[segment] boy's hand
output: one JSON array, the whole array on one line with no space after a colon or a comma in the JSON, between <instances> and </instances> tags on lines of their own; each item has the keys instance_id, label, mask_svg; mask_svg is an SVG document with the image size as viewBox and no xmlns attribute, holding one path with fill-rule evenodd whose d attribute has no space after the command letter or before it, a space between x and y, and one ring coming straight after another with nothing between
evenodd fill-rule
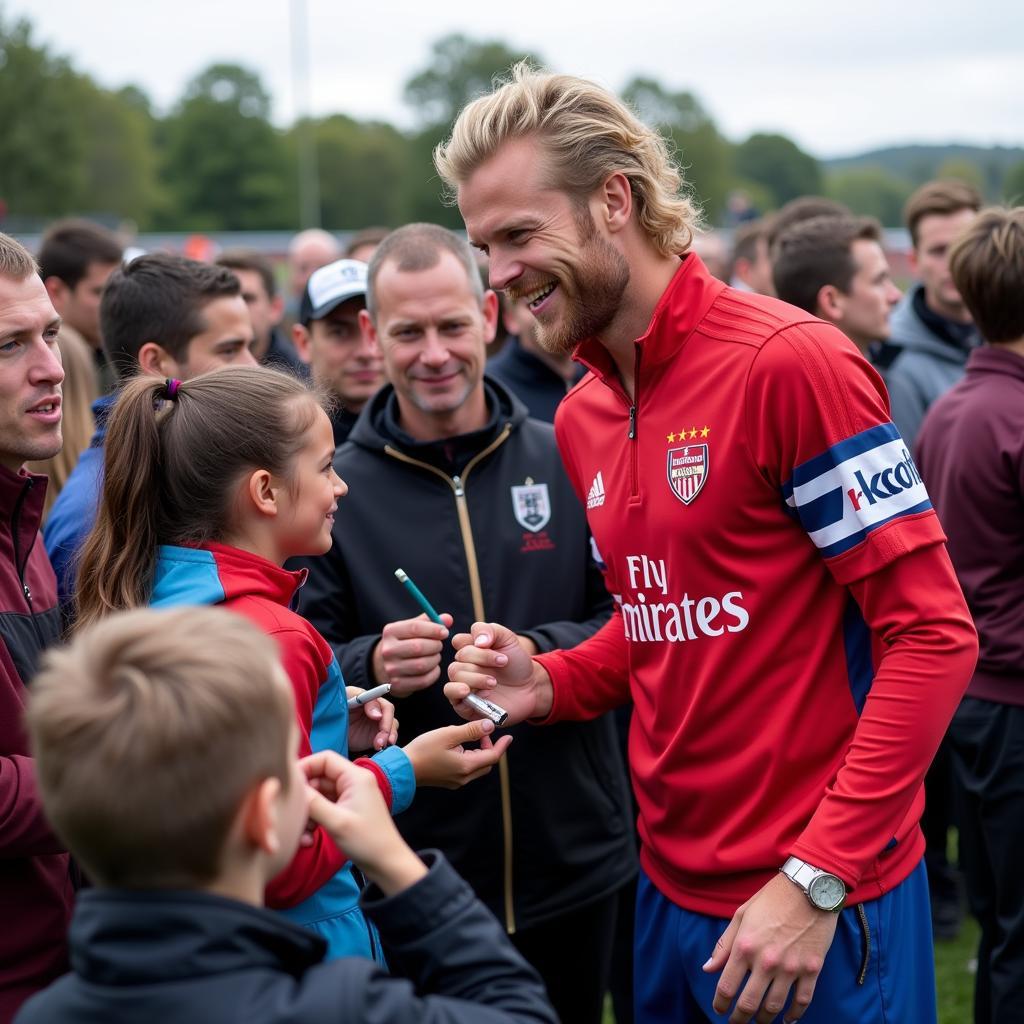
<instances>
[{"instance_id":1,"label":"boy's hand","mask_svg":"<svg viewBox=\"0 0 1024 1024\"><path fill-rule=\"evenodd\" d=\"M349 750L359 752L372 749L378 751L397 742L398 732L398 722L395 716L395 708L386 698L379 697L358 708L349 710L349 727L348 736ZM346 698L349 699L365 691L358 687L346 687Z\"/></svg>"},{"instance_id":2,"label":"boy's hand","mask_svg":"<svg viewBox=\"0 0 1024 1024\"><path fill-rule=\"evenodd\" d=\"M434 684L440 676L440 665L443 643L448 636L454 618L446 613L440 616L446 623L443 627L422 614L415 618L388 623L383 627L381 638L375 646L372 655L373 670L377 681L391 683L394 696L405 696Z\"/></svg>"},{"instance_id":3,"label":"boy's hand","mask_svg":"<svg viewBox=\"0 0 1024 1024\"><path fill-rule=\"evenodd\" d=\"M375 778L371 772L352 763L333 751L322 751L301 759L300 764L310 785L309 815L311 819L323 827L339 847L343 849L370 880L376 883L386 895L392 895L414 883L428 871L398 833Z\"/></svg>"},{"instance_id":4,"label":"boy's hand","mask_svg":"<svg viewBox=\"0 0 1024 1024\"><path fill-rule=\"evenodd\" d=\"M553 697L550 677L540 664L532 660L523 639L501 624L477 622L472 625L470 634L456 634L452 640L456 658L448 667L449 682L444 689L445 695L462 718L475 719L479 714L472 706L463 702L470 691L502 707L509 714L508 725L516 724L530 718L545 717L550 711Z\"/></svg>"},{"instance_id":5,"label":"boy's hand","mask_svg":"<svg viewBox=\"0 0 1024 1024\"><path fill-rule=\"evenodd\" d=\"M512 741L511 735L506 735L493 744L488 735L495 730L494 723L484 718L462 725L438 728L418 736L403 748L412 763L418 786L427 786L456 789L488 773L503 755ZM479 749L465 749L461 744L479 741Z\"/></svg>"}]
</instances>

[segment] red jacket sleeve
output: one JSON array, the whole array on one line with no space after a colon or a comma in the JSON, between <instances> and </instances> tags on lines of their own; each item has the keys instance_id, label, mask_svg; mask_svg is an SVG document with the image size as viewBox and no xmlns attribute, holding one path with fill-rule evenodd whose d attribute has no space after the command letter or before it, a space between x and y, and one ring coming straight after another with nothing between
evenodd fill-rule
<instances>
[{"instance_id":1,"label":"red jacket sleeve","mask_svg":"<svg viewBox=\"0 0 1024 1024\"><path fill-rule=\"evenodd\" d=\"M549 715L534 724L549 724L562 720L589 720L628 702L630 697L628 648L619 605L616 601L610 618L598 631L570 650L553 651L534 657L548 671L553 687L553 704ZM586 492L573 456L573 448L565 438L564 405L556 412L555 425L556 439L567 475L581 503L586 504ZM614 595L617 589L610 577L610 568L605 568L605 587Z\"/></svg>"},{"instance_id":2,"label":"red jacket sleeve","mask_svg":"<svg viewBox=\"0 0 1024 1024\"><path fill-rule=\"evenodd\" d=\"M878 571L849 585L882 650L878 668L844 762L808 825L793 848L792 854L836 873L852 886L884 845L907 815L927 770L973 672L978 650L976 633L944 546L936 543L896 559Z\"/></svg>"},{"instance_id":3,"label":"red jacket sleeve","mask_svg":"<svg viewBox=\"0 0 1024 1024\"><path fill-rule=\"evenodd\" d=\"M756 466L772 487L781 489L788 508L802 524L837 582L846 586L873 573L910 552L946 540L904 443L890 420L887 395L880 377L851 343L833 326L818 322L789 326L761 349L751 369L747 389L748 433Z\"/></svg>"},{"instance_id":4,"label":"red jacket sleeve","mask_svg":"<svg viewBox=\"0 0 1024 1024\"><path fill-rule=\"evenodd\" d=\"M836 582L849 588L875 638L877 671L837 775L791 852L815 865L829 868L853 886L910 814L924 776L973 671L977 653L977 637L943 542L945 538L906 446L890 421L887 395L881 380L850 342L829 325L810 323L788 327L761 350L748 379L748 412L754 457L767 481L782 488L787 504L808 533Z\"/></svg>"},{"instance_id":5,"label":"red jacket sleeve","mask_svg":"<svg viewBox=\"0 0 1024 1024\"><path fill-rule=\"evenodd\" d=\"M349 859L323 828L318 826L312 833L312 845L299 848L289 865L268 884L266 891L267 904L275 909L298 905L321 888ZM310 735L314 708L321 683L320 659L311 638L295 629L273 633L279 647L282 663L292 685L295 698L297 720L300 733L299 757L311 754Z\"/></svg>"},{"instance_id":6,"label":"red jacket sleeve","mask_svg":"<svg viewBox=\"0 0 1024 1024\"><path fill-rule=\"evenodd\" d=\"M588 639L568 651L556 651L536 656L535 660L549 672L553 688L553 703L549 716L535 724L548 724L562 720L589 720L628 702L630 698L628 652L620 611L617 604L607 623Z\"/></svg>"}]
</instances>

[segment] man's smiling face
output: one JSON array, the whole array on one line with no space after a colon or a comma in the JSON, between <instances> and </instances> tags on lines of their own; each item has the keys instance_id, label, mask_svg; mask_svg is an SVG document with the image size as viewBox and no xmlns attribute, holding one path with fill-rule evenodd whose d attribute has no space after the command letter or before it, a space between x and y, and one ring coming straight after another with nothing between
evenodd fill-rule
<instances>
[{"instance_id":1,"label":"man's smiling face","mask_svg":"<svg viewBox=\"0 0 1024 1024\"><path fill-rule=\"evenodd\" d=\"M599 334L614 318L629 280L628 264L620 252L600 232L587 205L549 183L551 176L541 142L525 137L506 142L459 187L458 200L471 242L488 255L491 287L504 290L511 300L524 299L537 322L539 343L552 354L566 354L587 337Z\"/></svg>"}]
</instances>

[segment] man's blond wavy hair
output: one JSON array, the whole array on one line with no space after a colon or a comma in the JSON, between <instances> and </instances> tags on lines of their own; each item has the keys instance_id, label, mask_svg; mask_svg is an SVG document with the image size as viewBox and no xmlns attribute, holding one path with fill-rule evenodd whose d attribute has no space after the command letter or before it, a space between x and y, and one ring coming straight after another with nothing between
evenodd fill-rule
<instances>
[{"instance_id":1,"label":"man's blond wavy hair","mask_svg":"<svg viewBox=\"0 0 1024 1024\"><path fill-rule=\"evenodd\" d=\"M507 140L532 136L538 137L551 161L556 186L583 203L612 173L621 172L629 179L639 224L661 255L672 256L688 250L700 217L670 156L665 139L641 122L625 104L606 90L586 80L567 75L540 72L523 61L512 67L508 80L498 83L492 92L469 103L457 117L450 137L434 150L434 162L454 204L458 187Z\"/></svg>"}]
</instances>

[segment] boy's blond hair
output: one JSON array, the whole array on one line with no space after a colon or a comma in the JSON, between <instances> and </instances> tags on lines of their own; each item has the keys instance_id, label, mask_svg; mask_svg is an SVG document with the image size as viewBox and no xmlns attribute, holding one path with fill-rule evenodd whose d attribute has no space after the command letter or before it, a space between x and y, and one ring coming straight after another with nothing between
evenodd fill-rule
<instances>
[{"instance_id":1,"label":"boy's blond hair","mask_svg":"<svg viewBox=\"0 0 1024 1024\"><path fill-rule=\"evenodd\" d=\"M641 121L622 101L596 84L568 75L539 72L523 61L512 68L509 79L497 86L493 92L468 104L458 116L449 139L436 147L434 157L437 171L452 193L507 140L534 136L539 139L553 169L554 185L582 204L612 173L621 172L629 179L639 225L657 250L666 257L681 254L689 248L700 217L685 190L664 138Z\"/></svg>"},{"instance_id":2,"label":"boy's blond hair","mask_svg":"<svg viewBox=\"0 0 1024 1024\"><path fill-rule=\"evenodd\" d=\"M1024 206L1012 209L994 208L984 209L954 244L950 253L950 271L955 284L983 338L990 343L1018 341L1024 336Z\"/></svg>"},{"instance_id":3,"label":"boy's blond hair","mask_svg":"<svg viewBox=\"0 0 1024 1024\"><path fill-rule=\"evenodd\" d=\"M167 611L139 610L116 614L80 633L69 647L49 653L31 688L27 720L44 809L55 830L97 884L129 888L192 888L209 883L219 872L229 829L247 792L265 778L275 777L288 787L293 702L274 642L242 617L216 608L190 608Z\"/></svg>"}]
</instances>

